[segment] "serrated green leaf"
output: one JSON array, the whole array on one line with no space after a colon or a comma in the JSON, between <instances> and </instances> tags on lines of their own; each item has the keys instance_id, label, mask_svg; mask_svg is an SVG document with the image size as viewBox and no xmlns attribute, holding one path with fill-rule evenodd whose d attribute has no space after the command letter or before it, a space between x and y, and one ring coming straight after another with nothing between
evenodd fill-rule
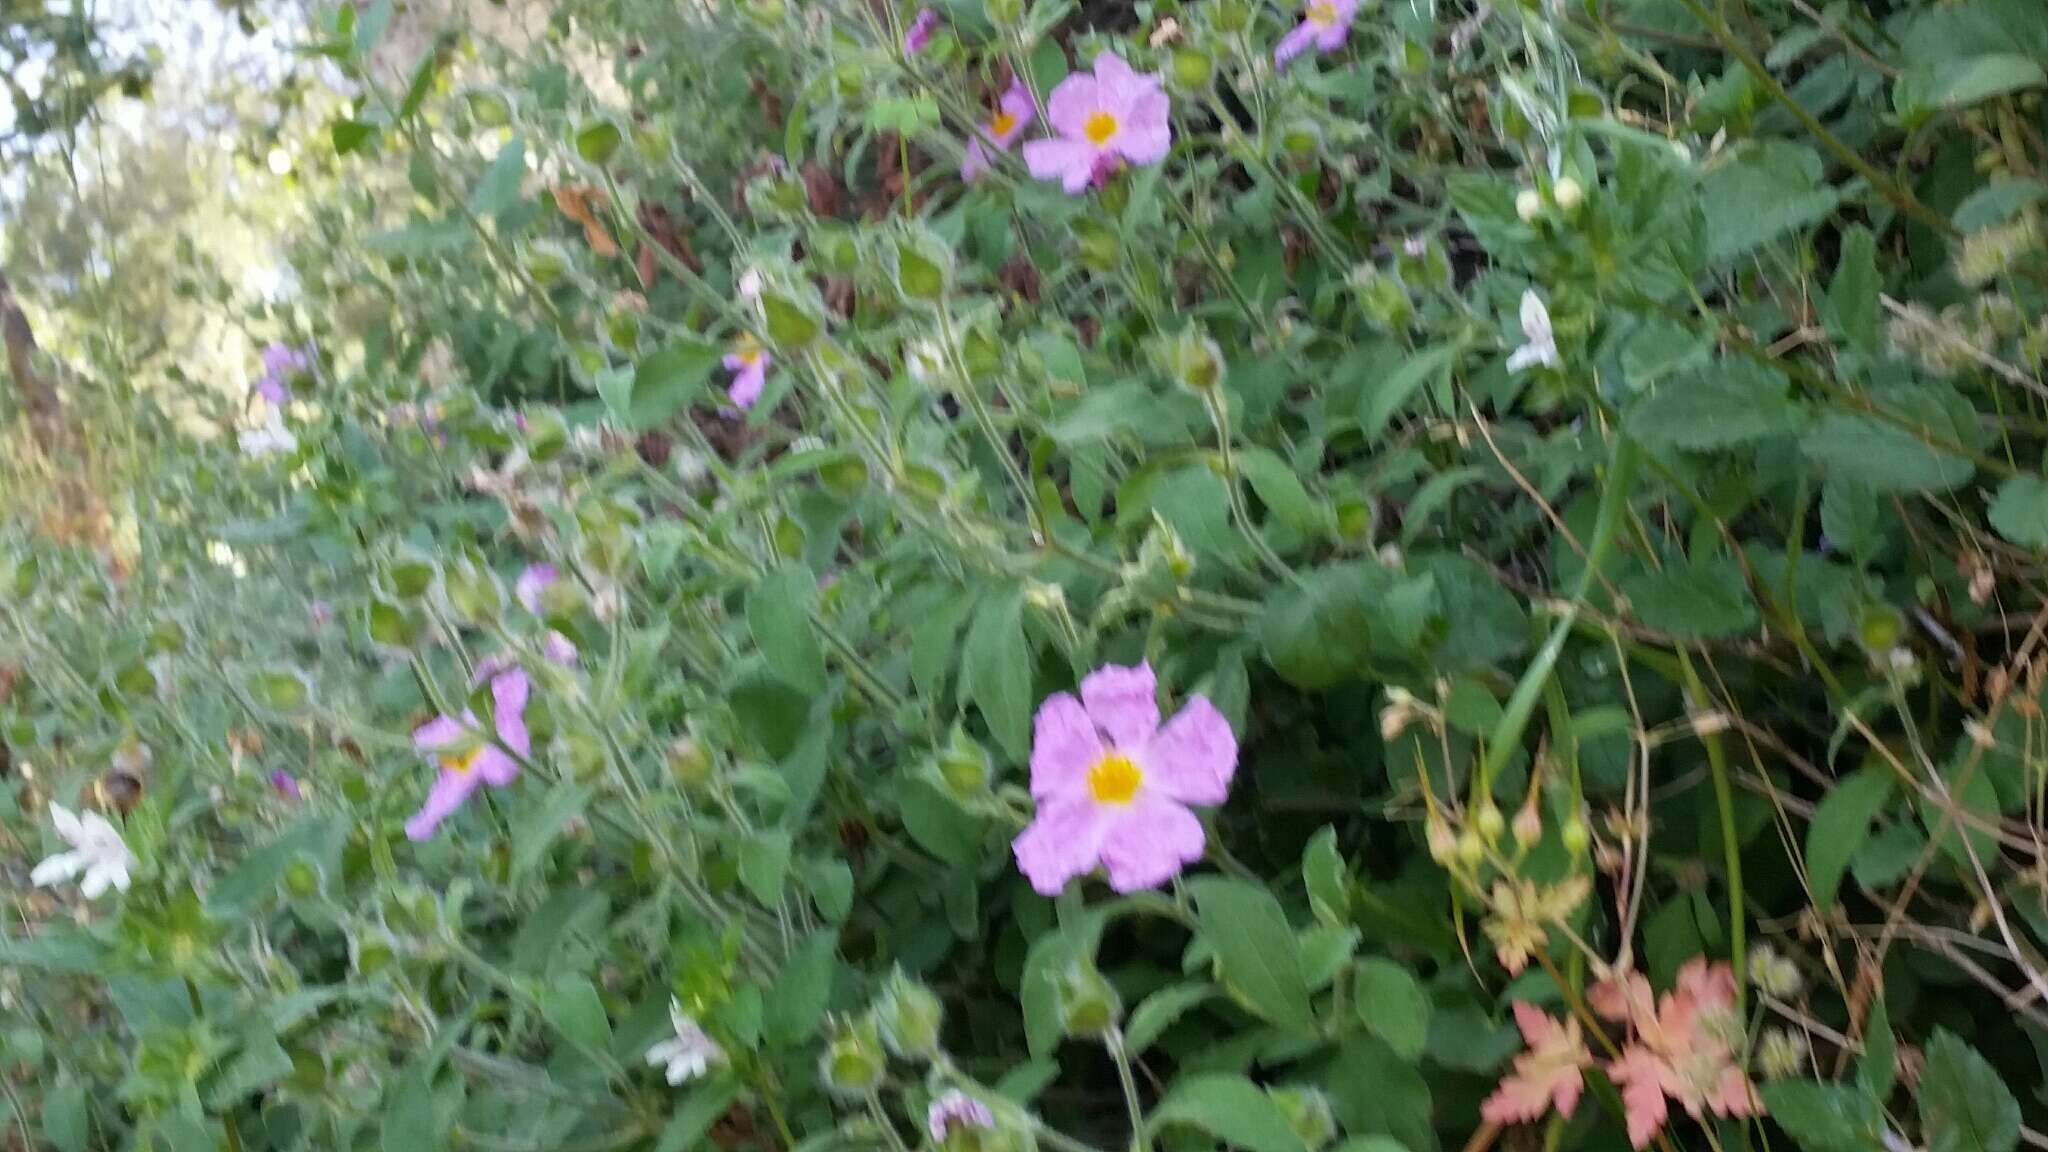
<instances>
[{"instance_id":1,"label":"serrated green leaf","mask_svg":"<svg viewBox=\"0 0 2048 1152\"><path fill-rule=\"evenodd\" d=\"M1405 406L1419 389L1449 372L1461 348L1458 344L1426 348L1407 358L1376 382L1369 383L1360 403L1358 418L1362 429L1369 439L1376 439L1383 434L1392 417Z\"/></svg>"},{"instance_id":2,"label":"serrated green leaf","mask_svg":"<svg viewBox=\"0 0 2048 1152\"><path fill-rule=\"evenodd\" d=\"M1277 901L1262 888L1233 878L1202 877L1188 883L1196 902L1200 936L1221 963L1224 983L1254 1011L1270 1022L1300 1033L1314 1032L1315 1018L1294 933Z\"/></svg>"},{"instance_id":3,"label":"serrated green leaf","mask_svg":"<svg viewBox=\"0 0 2048 1152\"><path fill-rule=\"evenodd\" d=\"M1954 428L1937 424L1926 431L1936 438L1934 444L1915 432L1869 415L1833 412L1821 416L1800 440L1803 453L1832 477L1858 483L1877 493L1947 491L1967 481L1974 472L1974 463L1943 445L1953 439Z\"/></svg>"},{"instance_id":4,"label":"serrated green leaf","mask_svg":"<svg viewBox=\"0 0 2048 1152\"><path fill-rule=\"evenodd\" d=\"M824 653L810 616L817 597L817 577L800 563L787 563L760 580L748 596L746 610L749 629L771 671L797 691L813 696L823 693L827 685Z\"/></svg>"},{"instance_id":5,"label":"serrated green leaf","mask_svg":"<svg viewBox=\"0 0 2048 1152\"><path fill-rule=\"evenodd\" d=\"M835 933L819 932L809 937L793 952L776 979L772 993L764 1004L763 1027L765 1036L780 1043L793 1044L809 1038L818 1028L828 1007L835 964Z\"/></svg>"},{"instance_id":6,"label":"serrated green leaf","mask_svg":"<svg viewBox=\"0 0 2048 1152\"><path fill-rule=\"evenodd\" d=\"M657 427L684 410L702 389L712 370L720 362L721 354L713 345L687 337L680 337L670 341L657 351L641 359L627 379L623 404L606 397L609 408L629 429L642 430Z\"/></svg>"},{"instance_id":7,"label":"serrated green leaf","mask_svg":"<svg viewBox=\"0 0 2048 1152\"><path fill-rule=\"evenodd\" d=\"M1924 1049L1924 1062L1918 1093L1921 1122L1928 1152L2011 1152L2017 1142L2021 1121L2018 1102L1994 1069L1981 1055L1948 1030L1938 1028Z\"/></svg>"},{"instance_id":8,"label":"serrated green leaf","mask_svg":"<svg viewBox=\"0 0 2048 1152\"><path fill-rule=\"evenodd\" d=\"M976 704L993 735L1013 760L1022 761L1028 757L1032 696L1031 655L1022 624L1023 596L1021 588L988 596L977 608L964 643L961 693Z\"/></svg>"},{"instance_id":9,"label":"serrated green leaf","mask_svg":"<svg viewBox=\"0 0 2048 1152\"><path fill-rule=\"evenodd\" d=\"M2022 547L2037 550L2048 550L2048 481L2036 474L2024 473L2008 477L2002 484L1988 511L1989 523L2007 540Z\"/></svg>"},{"instance_id":10,"label":"serrated green leaf","mask_svg":"<svg viewBox=\"0 0 2048 1152\"><path fill-rule=\"evenodd\" d=\"M1881 281L1876 264L1876 241L1870 230L1859 225L1845 229L1834 277L1828 286L1827 307L1832 329L1852 346L1873 353L1879 348L1882 313L1880 298Z\"/></svg>"},{"instance_id":11,"label":"serrated green leaf","mask_svg":"<svg viewBox=\"0 0 2048 1152\"><path fill-rule=\"evenodd\" d=\"M1412 974L1397 964L1383 958L1371 957L1359 962L1354 971L1355 983L1354 1001L1358 1015L1368 1030L1381 1038L1396 1055L1411 1062L1419 1058L1427 1041L1430 1006L1427 996Z\"/></svg>"},{"instance_id":12,"label":"serrated green leaf","mask_svg":"<svg viewBox=\"0 0 2048 1152\"><path fill-rule=\"evenodd\" d=\"M1165 987L1150 994L1133 1010L1124 1026L1125 1047L1133 1057L1142 1054L1169 1028L1184 1015L1216 994L1214 988L1206 984L1184 983Z\"/></svg>"},{"instance_id":13,"label":"serrated green leaf","mask_svg":"<svg viewBox=\"0 0 2048 1152\"><path fill-rule=\"evenodd\" d=\"M1686 639L1700 639L1738 634L1755 628L1758 614L1740 566L1728 557L1716 557L1697 563L1674 559L1657 571L1639 570L1623 578L1620 585L1635 617L1648 627Z\"/></svg>"},{"instance_id":14,"label":"serrated green leaf","mask_svg":"<svg viewBox=\"0 0 2048 1152\"><path fill-rule=\"evenodd\" d=\"M1650 448L1666 446L1692 451L1718 450L1798 430L1804 414L1802 408L1787 396L1788 382L1781 372L1749 361L1725 360L1663 383L1629 410L1627 421L1629 432Z\"/></svg>"},{"instance_id":15,"label":"serrated green leaf","mask_svg":"<svg viewBox=\"0 0 2048 1152\"><path fill-rule=\"evenodd\" d=\"M1882 1152L1883 1117L1876 1101L1856 1086L1803 1080L1783 1080L1764 1083L1760 1089L1767 1114L1806 1152Z\"/></svg>"}]
</instances>

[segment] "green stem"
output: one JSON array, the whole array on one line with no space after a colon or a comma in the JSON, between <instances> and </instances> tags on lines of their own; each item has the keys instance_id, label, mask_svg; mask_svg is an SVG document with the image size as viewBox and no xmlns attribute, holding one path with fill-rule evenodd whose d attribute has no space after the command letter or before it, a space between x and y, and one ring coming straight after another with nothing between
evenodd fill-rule
<instances>
[{"instance_id":1,"label":"green stem","mask_svg":"<svg viewBox=\"0 0 2048 1152\"><path fill-rule=\"evenodd\" d=\"M1706 750L1718 810L1729 893L1729 930L1736 987L1736 1007L1738 1014L1742 1013L1746 987L1745 897L1741 866L1740 841L1734 818L1732 790L1723 740L1718 728L1708 724L1700 735ZM1696 673L1685 647L1675 649L1687 694L1697 715L1706 716L1715 705Z\"/></svg>"},{"instance_id":2,"label":"green stem","mask_svg":"<svg viewBox=\"0 0 2048 1152\"><path fill-rule=\"evenodd\" d=\"M1552 626L1550 634L1524 672L1487 743L1481 776L1490 781L1505 765L1513 750L1518 747L1544 686L1607 559L1632 488L1637 456L1635 445L1618 430L1614 434L1613 452L1598 510L1593 536L1586 550L1585 565L1570 603Z\"/></svg>"},{"instance_id":3,"label":"green stem","mask_svg":"<svg viewBox=\"0 0 2048 1152\"><path fill-rule=\"evenodd\" d=\"M1120 1085L1127 1107L1132 1132L1131 1145L1132 1152L1149 1152L1150 1144L1146 1129L1143 1109L1138 1094L1123 1036L1121 1029L1112 1029L1106 1038L1106 1047L1116 1066Z\"/></svg>"}]
</instances>

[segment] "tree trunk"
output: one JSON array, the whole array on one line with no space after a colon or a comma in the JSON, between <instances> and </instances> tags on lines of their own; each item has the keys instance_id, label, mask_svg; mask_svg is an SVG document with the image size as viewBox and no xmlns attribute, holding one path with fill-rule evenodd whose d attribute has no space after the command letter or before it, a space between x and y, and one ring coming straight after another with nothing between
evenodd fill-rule
<instances>
[{"instance_id":1,"label":"tree trunk","mask_svg":"<svg viewBox=\"0 0 2048 1152\"><path fill-rule=\"evenodd\" d=\"M60 450L65 431L61 400L53 383L38 373L34 360L38 348L32 328L13 294L4 272L0 270L0 334L4 340L10 374L27 412L34 441L44 454L53 456Z\"/></svg>"}]
</instances>

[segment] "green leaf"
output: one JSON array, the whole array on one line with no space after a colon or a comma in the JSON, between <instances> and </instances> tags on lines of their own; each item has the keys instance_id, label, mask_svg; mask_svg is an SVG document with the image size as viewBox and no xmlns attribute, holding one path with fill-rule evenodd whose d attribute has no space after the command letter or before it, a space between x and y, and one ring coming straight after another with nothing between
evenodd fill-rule
<instances>
[{"instance_id":1,"label":"green leaf","mask_svg":"<svg viewBox=\"0 0 2048 1152\"><path fill-rule=\"evenodd\" d=\"M1766 1112L1806 1152L1882 1152L1883 1117L1877 1101L1856 1086L1803 1080L1783 1080L1764 1083L1760 1089Z\"/></svg>"},{"instance_id":2,"label":"green leaf","mask_svg":"<svg viewBox=\"0 0 2048 1152\"><path fill-rule=\"evenodd\" d=\"M1757 611L1741 569L1732 558L1716 557L1697 563L1674 559L1658 571L1640 569L1623 578L1621 586L1637 619L1647 626L1683 639L1700 639L1744 633L1756 627Z\"/></svg>"},{"instance_id":3,"label":"green leaf","mask_svg":"<svg viewBox=\"0 0 2048 1152\"><path fill-rule=\"evenodd\" d=\"M1395 413L1405 406L1418 389L1448 373L1462 345L1453 344L1428 348L1406 359L1378 381L1370 385L1360 402L1358 417L1362 430L1369 440L1376 440L1382 435Z\"/></svg>"},{"instance_id":4,"label":"green leaf","mask_svg":"<svg viewBox=\"0 0 2048 1152\"><path fill-rule=\"evenodd\" d=\"M1870 230L1857 224L1844 231L1836 271L1827 292L1827 309L1833 330L1853 347L1870 353L1879 349L1882 314L1880 298L1881 279L1876 266L1876 241Z\"/></svg>"},{"instance_id":5,"label":"green leaf","mask_svg":"<svg viewBox=\"0 0 2048 1152\"><path fill-rule=\"evenodd\" d=\"M1840 192L1822 183L1824 171L1819 157L1805 147L1772 140L1744 150L1737 157L1710 170L1701 182L1700 199L1706 213L1708 256L1715 263L1725 263L1790 233L1807 227L1826 217L1839 202Z\"/></svg>"},{"instance_id":6,"label":"green leaf","mask_svg":"<svg viewBox=\"0 0 2048 1152\"><path fill-rule=\"evenodd\" d=\"M1840 881L1850 862L1868 837L1871 823L1892 795L1893 783L1890 773L1866 767L1839 781L1823 798L1815 810L1806 835L1805 858L1809 887L1815 907L1824 913L1834 905Z\"/></svg>"},{"instance_id":7,"label":"green leaf","mask_svg":"<svg viewBox=\"0 0 2048 1152\"><path fill-rule=\"evenodd\" d=\"M697 1082L680 1107L674 1110L655 1147L655 1152L685 1152L700 1145L715 1123L728 1112L739 1094L739 1084L724 1077Z\"/></svg>"},{"instance_id":8,"label":"green leaf","mask_svg":"<svg viewBox=\"0 0 2048 1152\"><path fill-rule=\"evenodd\" d=\"M579 975L568 977L546 988L539 999L542 1012L551 1025L583 1047L598 1051L608 1050L611 1043L611 1031L607 1015L597 989L588 978Z\"/></svg>"},{"instance_id":9,"label":"green leaf","mask_svg":"<svg viewBox=\"0 0 2048 1152\"><path fill-rule=\"evenodd\" d=\"M1802 407L1787 396L1788 380L1777 370L1745 360L1724 360L1663 382L1630 409L1627 419L1628 431L1648 447L1673 447L1689 451L1719 450L1798 430L1804 415Z\"/></svg>"},{"instance_id":10,"label":"green leaf","mask_svg":"<svg viewBox=\"0 0 2048 1152\"><path fill-rule=\"evenodd\" d=\"M1260 447L1245 447L1238 450L1236 462L1255 493L1271 514L1288 527L1305 536L1314 537L1326 534L1331 520L1324 508L1316 504L1292 468L1277 454Z\"/></svg>"},{"instance_id":11,"label":"green leaf","mask_svg":"<svg viewBox=\"0 0 2048 1152\"><path fill-rule=\"evenodd\" d=\"M1989 181L1966 198L1953 212L1952 223L1961 232L1973 232L2005 223L2026 208L2048 197L2048 183L2029 178L2006 178Z\"/></svg>"},{"instance_id":12,"label":"green leaf","mask_svg":"<svg viewBox=\"0 0 2048 1152\"><path fill-rule=\"evenodd\" d=\"M1398 1057L1411 1062L1419 1058L1427 1041L1430 1004L1423 990L1410 972L1389 960L1370 956L1355 967L1355 1004L1359 1017L1369 1031L1383 1039Z\"/></svg>"},{"instance_id":13,"label":"green leaf","mask_svg":"<svg viewBox=\"0 0 2048 1152\"><path fill-rule=\"evenodd\" d=\"M1858 1063L1858 1077L1868 1093L1881 1106L1890 1096L1895 1083L1897 1043L1890 1026L1888 1006L1885 997L1880 995L1873 1000L1865 1022L1863 1034L1864 1051Z\"/></svg>"},{"instance_id":14,"label":"green leaf","mask_svg":"<svg viewBox=\"0 0 2048 1152\"><path fill-rule=\"evenodd\" d=\"M375 125L351 119L342 119L330 125L330 140L337 155L346 155L364 149L376 132Z\"/></svg>"},{"instance_id":15,"label":"green leaf","mask_svg":"<svg viewBox=\"0 0 2048 1152\"><path fill-rule=\"evenodd\" d=\"M209 1104L216 1110L227 1111L245 1097L274 1085L292 1074L294 1067L290 1057L271 1035L266 1032L250 1036L240 1054L224 1068L208 1093Z\"/></svg>"},{"instance_id":16,"label":"green leaf","mask_svg":"<svg viewBox=\"0 0 2048 1152\"><path fill-rule=\"evenodd\" d=\"M971 864L979 858L985 828L981 818L967 812L923 778L905 778L899 797L899 813L912 840L937 859L954 864Z\"/></svg>"},{"instance_id":17,"label":"green leaf","mask_svg":"<svg viewBox=\"0 0 2048 1152\"><path fill-rule=\"evenodd\" d=\"M632 429L643 430L659 426L684 410L702 388L714 367L720 362L721 354L713 345L687 337L678 337L639 361L630 378L630 388L624 405L611 404L615 416Z\"/></svg>"},{"instance_id":18,"label":"green leaf","mask_svg":"<svg viewBox=\"0 0 2048 1152\"><path fill-rule=\"evenodd\" d=\"M779 829L772 831L757 831L740 845L738 867L741 884L764 906L771 908L779 907L790 863L791 839L789 832Z\"/></svg>"},{"instance_id":19,"label":"green leaf","mask_svg":"<svg viewBox=\"0 0 2048 1152\"><path fill-rule=\"evenodd\" d=\"M2024 473L2008 477L2002 484L1988 511L1990 524L2007 540L2022 547L2037 550L2048 550L2048 481L2036 474Z\"/></svg>"},{"instance_id":20,"label":"green leaf","mask_svg":"<svg viewBox=\"0 0 2048 1152\"><path fill-rule=\"evenodd\" d=\"M1944 423L1924 427L1925 435L1936 439L1935 445L1915 432L1866 414L1830 412L1815 422L1800 442L1803 453L1832 477L1857 482L1877 493L1947 491L1967 481L1975 471L1973 462L1942 445L1953 441L1955 428Z\"/></svg>"},{"instance_id":21,"label":"green leaf","mask_svg":"<svg viewBox=\"0 0 2048 1152\"><path fill-rule=\"evenodd\" d=\"M1965 59L1945 62L1937 67L1927 92L1932 103L1946 109L1958 109L2019 91L2048 86L2048 74L2039 63L2029 57L2013 53L1992 53Z\"/></svg>"},{"instance_id":22,"label":"green leaf","mask_svg":"<svg viewBox=\"0 0 2048 1152\"><path fill-rule=\"evenodd\" d=\"M814 1034L828 1007L835 961L835 934L827 931L813 934L793 952L780 973L764 1006L763 1025L765 1034L771 1039L788 1045L804 1041Z\"/></svg>"},{"instance_id":23,"label":"green leaf","mask_svg":"<svg viewBox=\"0 0 2048 1152\"><path fill-rule=\"evenodd\" d=\"M417 1152L421 1149L441 1147L441 1141L432 1084L431 1067L416 1062L405 1071L390 1077L381 1128L381 1145L383 1152Z\"/></svg>"},{"instance_id":24,"label":"green leaf","mask_svg":"<svg viewBox=\"0 0 2048 1152\"><path fill-rule=\"evenodd\" d=\"M802 565L794 562L781 566L758 583L747 598L746 612L749 628L771 671L792 687L808 695L822 695L827 685L824 654L810 616L817 597L817 577Z\"/></svg>"},{"instance_id":25,"label":"green leaf","mask_svg":"<svg viewBox=\"0 0 2048 1152\"><path fill-rule=\"evenodd\" d=\"M964 642L961 690L979 709L992 734L1011 758L1021 762L1028 757L1032 695L1031 654L1022 625L1023 593L1021 588L989 596L978 606Z\"/></svg>"},{"instance_id":26,"label":"green leaf","mask_svg":"<svg viewBox=\"0 0 2048 1152\"><path fill-rule=\"evenodd\" d=\"M589 786L566 778L550 789L542 803L530 806L519 812L512 825L512 853L511 876L516 879L527 876L546 855L570 820L584 813L593 790Z\"/></svg>"},{"instance_id":27,"label":"green leaf","mask_svg":"<svg viewBox=\"0 0 2048 1152\"><path fill-rule=\"evenodd\" d=\"M1924 1049L1924 1063L1918 1093L1921 1122L1928 1152L2011 1152L2018 1140L2021 1118L2018 1102L1985 1058L1948 1030L1938 1028Z\"/></svg>"},{"instance_id":28,"label":"green leaf","mask_svg":"<svg viewBox=\"0 0 2048 1152\"><path fill-rule=\"evenodd\" d=\"M1213 986L1196 983L1183 983L1164 987L1147 996L1132 1012L1124 1027L1124 1039L1127 1050L1134 1057L1143 1053L1169 1028L1184 1015L1216 994Z\"/></svg>"},{"instance_id":29,"label":"green leaf","mask_svg":"<svg viewBox=\"0 0 2048 1152\"><path fill-rule=\"evenodd\" d=\"M256 701L266 707L281 712L292 712L304 706L309 696L308 684L303 674L294 669L274 668L259 671L249 675L247 688Z\"/></svg>"},{"instance_id":30,"label":"green leaf","mask_svg":"<svg viewBox=\"0 0 2048 1152\"><path fill-rule=\"evenodd\" d=\"M577 132L575 139L575 147L580 156L591 163L601 165L610 159L623 141L623 135L618 126L608 121L598 121L584 127Z\"/></svg>"},{"instance_id":31,"label":"green leaf","mask_svg":"<svg viewBox=\"0 0 2048 1152\"><path fill-rule=\"evenodd\" d=\"M1178 1082L1152 1113L1147 1125L1154 1130L1171 1124L1186 1124L1199 1129L1225 1143L1256 1152L1306 1152L1303 1142L1280 1108L1266 1092L1239 1075L1196 1075Z\"/></svg>"},{"instance_id":32,"label":"green leaf","mask_svg":"<svg viewBox=\"0 0 2048 1152\"><path fill-rule=\"evenodd\" d=\"M526 154L523 138L515 136L503 145L472 191L468 203L470 210L478 216L499 217L520 202L521 185L526 171Z\"/></svg>"},{"instance_id":33,"label":"green leaf","mask_svg":"<svg viewBox=\"0 0 2048 1152\"><path fill-rule=\"evenodd\" d=\"M1300 1033L1314 1033L1316 1024L1295 936L1278 901L1263 888L1234 878L1202 877L1188 883L1196 901L1200 936L1221 963L1223 983L1253 1011L1270 1022Z\"/></svg>"},{"instance_id":34,"label":"green leaf","mask_svg":"<svg viewBox=\"0 0 2048 1152\"><path fill-rule=\"evenodd\" d=\"M65 1075L43 1099L42 1118L44 1137L58 1152L85 1152L90 1135L89 1116L85 1088Z\"/></svg>"},{"instance_id":35,"label":"green leaf","mask_svg":"<svg viewBox=\"0 0 2048 1152\"><path fill-rule=\"evenodd\" d=\"M1304 851L1302 865L1302 874L1313 912L1321 922L1332 925L1349 924L1349 872L1336 844L1336 833L1333 827L1325 826L1311 838Z\"/></svg>"},{"instance_id":36,"label":"green leaf","mask_svg":"<svg viewBox=\"0 0 2048 1152\"><path fill-rule=\"evenodd\" d=\"M1384 1134L1414 1149L1432 1149L1438 1146L1431 1124L1434 1108L1432 1087L1412 1063L1402 1060L1382 1041L1370 1035L1354 1034L1345 1041L1321 1079L1344 1129L1355 1137Z\"/></svg>"}]
</instances>

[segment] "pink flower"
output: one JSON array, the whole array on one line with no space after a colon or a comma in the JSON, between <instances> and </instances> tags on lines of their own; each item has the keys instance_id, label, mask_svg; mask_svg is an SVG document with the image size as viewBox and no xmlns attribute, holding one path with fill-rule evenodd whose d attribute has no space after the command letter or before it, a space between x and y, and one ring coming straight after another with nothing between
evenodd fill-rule
<instances>
[{"instance_id":1,"label":"pink flower","mask_svg":"<svg viewBox=\"0 0 2048 1152\"><path fill-rule=\"evenodd\" d=\"M1360 0L1309 0L1302 22L1279 42L1274 53L1275 66L1283 68L1312 45L1322 54L1334 51L1344 46Z\"/></svg>"},{"instance_id":2,"label":"pink flower","mask_svg":"<svg viewBox=\"0 0 2048 1152\"><path fill-rule=\"evenodd\" d=\"M992 1129L995 1125L994 1116L986 1104L957 1090L945 1093L930 1104L927 1114L927 1129L934 1144L943 1144L950 1132L959 1129Z\"/></svg>"},{"instance_id":3,"label":"pink flower","mask_svg":"<svg viewBox=\"0 0 2048 1152\"><path fill-rule=\"evenodd\" d=\"M929 8L923 8L903 37L902 50L906 56L914 56L923 52L928 46L936 30L939 20L939 13Z\"/></svg>"},{"instance_id":4,"label":"pink flower","mask_svg":"<svg viewBox=\"0 0 2048 1152\"><path fill-rule=\"evenodd\" d=\"M1036 714L1029 788L1038 806L1036 817L1012 845L1019 867L1040 894L1057 895L1069 881L1103 865L1113 888L1122 893L1159 886L1201 856L1206 842L1203 827L1188 805L1221 805L1237 764L1237 741L1228 723L1207 698L1196 696L1162 728L1153 673L1148 663L1135 667L1103 666L1082 680L1079 699L1068 693L1053 694Z\"/></svg>"},{"instance_id":5,"label":"pink flower","mask_svg":"<svg viewBox=\"0 0 2048 1152\"><path fill-rule=\"evenodd\" d=\"M264 373L255 386L258 393L274 407L282 408L291 398L290 380L311 368L310 350L299 349L279 342L273 342L266 347L262 354Z\"/></svg>"},{"instance_id":6,"label":"pink flower","mask_svg":"<svg viewBox=\"0 0 2048 1152\"><path fill-rule=\"evenodd\" d=\"M500 670L487 665L479 668L479 680L488 675L494 703L495 739L483 735L477 715L467 709L459 719L443 714L414 731L414 747L438 759L441 771L421 809L405 825L406 836L417 843L431 838L442 821L459 809L480 784L502 787L510 784L520 772L519 763L505 749L522 757L530 754L530 737L523 718L530 691L530 681L524 670L515 666Z\"/></svg>"},{"instance_id":7,"label":"pink flower","mask_svg":"<svg viewBox=\"0 0 2048 1152\"><path fill-rule=\"evenodd\" d=\"M558 569L552 563L542 563L527 566L515 581L515 599L530 613L539 614L542 610L541 596L558 578Z\"/></svg>"},{"instance_id":8,"label":"pink flower","mask_svg":"<svg viewBox=\"0 0 2048 1152\"><path fill-rule=\"evenodd\" d=\"M1007 152L1017 137L1036 120L1036 112L1030 92L1021 81L1014 81L1000 99L997 110L986 126L969 141L961 170L961 179L972 184L993 167L996 155Z\"/></svg>"},{"instance_id":9,"label":"pink flower","mask_svg":"<svg viewBox=\"0 0 2048 1152\"><path fill-rule=\"evenodd\" d=\"M1592 1063L1577 1020L1567 1017L1563 1024L1527 1001L1515 1001L1512 1007L1527 1049L1515 1059L1514 1070L1481 1105L1482 1118L1489 1123L1506 1124L1536 1120L1553 1106L1562 1117L1571 1117L1583 1091L1583 1069Z\"/></svg>"},{"instance_id":10,"label":"pink flower","mask_svg":"<svg viewBox=\"0 0 2048 1152\"><path fill-rule=\"evenodd\" d=\"M290 772L281 769L271 772L270 781L274 790L280 797L296 802L303 799L303 791L297 779Z\"/></svg>"},{"instance_id":11,"label":"pink flower","mask_svg":"<svg viewBox=\"0 0 2048 1152\"><path fill-rule=\"evenodd\" d=\"M1162 162L1171 147L1170 101L1157 74L1137 74L1116 54L1106 51L1096 57L1093 73L1074 73L1059 84L1048 101L1048 118L1058 137L1027 142L1022 153L1033 177L1044 180L1059 179L1068 194L1080 194L1092 182L1099 182L1123 163L1144 166Z\"/></svg>"},{"instance_id":12,"label":"pink flower","mask_svg":"<svg viewBox=\"0 0 2048 1152\"><path fill-rule=\"evenodd\" d=\"M728 390L729 400L742 411L750 409L757 401L765 385L766 372L772 361L770 354L750 340L743 340L735 350L723 357L723 366L734 375Z\"/></svg>"},{"instance_id":13,"label":"pink flower","mask_svg":"<svg viewBox=\"0 0 2048 1152\"><path fill-rule=\"evenodd\" d=\"M1742 1067L1743 1026L1735 1011L1735 979L1730 965L1695 957L1680 970L1673 989L1654 1001L1648 981L1637 972L1603 982L1590 990L1588 998L1597 1013L1626 1024L1634 1037L1607 1069L1609 1077L1621 1091L1631 1143L1644 1148L1663 1125L1669 1113L1666 1098L1677 1101L1694 1120L1708 1113L1722 1117L1758 1115L1763 1107Z\"/></svg>"}]
</instances>

